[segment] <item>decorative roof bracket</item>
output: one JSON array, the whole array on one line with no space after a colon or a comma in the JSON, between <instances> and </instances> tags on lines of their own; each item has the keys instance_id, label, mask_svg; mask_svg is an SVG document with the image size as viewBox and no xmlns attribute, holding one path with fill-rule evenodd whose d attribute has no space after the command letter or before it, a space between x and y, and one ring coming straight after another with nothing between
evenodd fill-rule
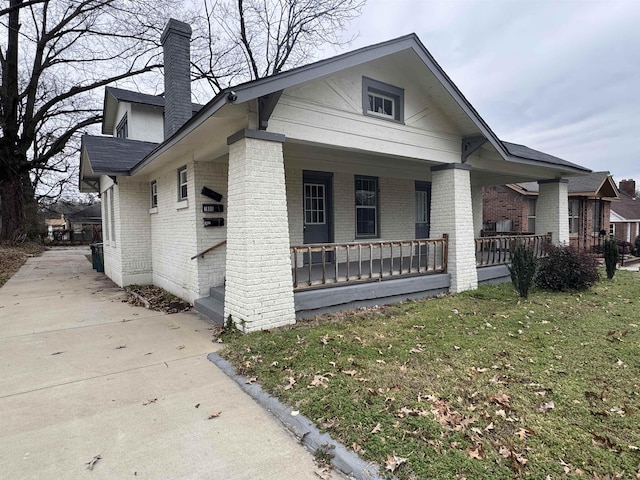
<instances>
[{"instance_id":1,"label":"decorative roof bracket","mask_svg":"<svg viewBox=\"0 0 640 480\"><path fill-rule=\"evenodd\" d=\"M268 126L268 122L276 106L283 91L280 90L264 96L258 98L258 108L259 126L259 130L266 130Z\"/></svg>"},{"instance_id":2,"label":"decorative roof bracket","mask_svg":"<svg viewBox=\"0 0 640 480\"><path fill-rule=\"evenodd\" d=\"M465 163L468 157L472 154L486 142L488 142L486 138L482 136L473 136L469 137L465 137L462 139L461 158L462 163Z\"/></svg>"}]
</instances>

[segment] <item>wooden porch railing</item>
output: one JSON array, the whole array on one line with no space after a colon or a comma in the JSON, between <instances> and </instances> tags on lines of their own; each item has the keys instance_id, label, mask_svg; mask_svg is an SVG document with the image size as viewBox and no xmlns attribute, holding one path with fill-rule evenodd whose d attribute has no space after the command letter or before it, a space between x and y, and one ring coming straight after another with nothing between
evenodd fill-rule
<instances>
[{"instance_id":1,"label":"wooden porch railing","mask_svg":"<svg viewBox=\"0 0 640 480\"><path fill-rule=\"evenodd\" d=\"M387 241L359 243L310 244L290 247L292 259L294 289L350 282L382 280L393 277L437 273L445 273L447 269L448 245L448 236L443 234L443 238L400 241Z\"/></svg>"},{"instance_id":2,"label":"wooden porch railing","mask_svg":"<svg viewBox=\"0 0 640 480\"><path fill-rule=\"evenodd\" d=\"M477 267L480 267L505 264L511 261L510 251L518 244L524 244L526 248L533 250L537 257L541 257L546 255L547 247L551 242L551 233L544 235L509 235L475 238L476 262Z\"/></svg>"}]
</instances>

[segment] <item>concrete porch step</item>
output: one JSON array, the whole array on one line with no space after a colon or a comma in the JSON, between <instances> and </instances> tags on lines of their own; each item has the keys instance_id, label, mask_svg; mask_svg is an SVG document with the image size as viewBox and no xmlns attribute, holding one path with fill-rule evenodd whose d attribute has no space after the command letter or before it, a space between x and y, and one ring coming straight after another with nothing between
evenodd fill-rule
<instances>
[{"instance_id":1,"label":"concrete porch step","mask_svg":"<svg viewBox=\"0 0 640 480\"><path fill-rule=\"evenodd\" d=\"M197 312L211 320L216 326L224 326L224 300L221 301L218 297L210 296L194 300L194 307Z\"/></svg>"},{"instance_id":2,"label":"concrete porch step","mask_svg":"<svg viewBox=\"0 0 640 480\"><path fill-rule=\"evenodd\" d=\"M215 287L211 287L210 290L210 297L215 299L223 303L224 305L225 291L224 286L217 286Z\"/></svg>"}]
</instances>

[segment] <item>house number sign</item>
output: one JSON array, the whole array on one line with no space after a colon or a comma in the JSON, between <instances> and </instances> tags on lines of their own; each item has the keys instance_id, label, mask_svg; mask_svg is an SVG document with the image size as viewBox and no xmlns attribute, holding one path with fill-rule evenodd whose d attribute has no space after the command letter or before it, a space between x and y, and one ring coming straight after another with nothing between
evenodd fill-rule
<instances>
[{"instance_id":1,"label":"house number sign","mask_svg":"<svg viewBox=\"0 0 640 480\"><path fill-rule=\"evenodd\" d=\"M203 218L204 226L205 227L219 227L224 226L224 218Z\"/></svg>"},{"instance_id":2,"label":"house number sign","mask_svg":"<svg viewBox=\"0 0 640 480\"><path fill-rule=\"evenodd\" d=\"M225 210L224 209L222 204L203 204L202 207L202 212L205 213L221 213Z\"/></svg>"}]
</instances>

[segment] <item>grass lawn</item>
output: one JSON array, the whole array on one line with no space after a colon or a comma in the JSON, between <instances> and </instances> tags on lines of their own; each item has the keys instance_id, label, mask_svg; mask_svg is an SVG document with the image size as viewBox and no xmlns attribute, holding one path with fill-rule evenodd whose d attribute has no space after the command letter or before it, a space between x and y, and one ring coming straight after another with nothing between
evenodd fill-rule
<instances>
[{"instance_id":1,"label":"grass lawn","mask_svg":"<svg viewBox=\"0 0 640 480\"><path fill-rule=\"evenodd\" d=\"M0 288L16 272L26 261L28 256L40 254L44 249L41 244L27 242L22 244L0 244Z\"/></svg>"},{"instance_id":2,"label":"grass lawn","mask_svg":"<svg viewBox=\"0 0 640 480\"><path fill-rule=\"evenodd\" d=\"M503 479L518 476L534 479L582 478L640 478L640 274L618 270L613 280L602 279L591 291L579 293L551 293L535 289L527 301L519 301L511 285L484 286L475 291L452 296L330 316L270 332L225 335L226 349L221 353L245 375L255 378L265 389L311 419L338 440L401 479Z\"/></svg>"}]
</instances>

